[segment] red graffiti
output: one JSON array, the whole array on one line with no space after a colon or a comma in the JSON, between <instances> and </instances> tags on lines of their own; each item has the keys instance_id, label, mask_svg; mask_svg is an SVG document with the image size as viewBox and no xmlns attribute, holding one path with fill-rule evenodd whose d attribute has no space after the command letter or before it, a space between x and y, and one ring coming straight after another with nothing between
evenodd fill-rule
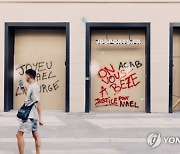
<instances>
[{"instance_id":1,"label":"red graffiti","mask_svg":"<svg viewBox=\"0 0 180 154\"><path fill-rule=\"evenodd\" d=\"M137 106L135 101L131 100L129 102L129 96L118 96L120 97L115 97L113 98L109 97L101 98L97 98L95 99L95 103L96 107L109 106L119 106L121 108L129 107L132 108L139 108L139 106Z\"/></svg>"},{"instance_id":2,"label":"red graffiti","mask_svg":"<svg viewBox=\"0 0 180 154\"><path fill-rule=\"evenodd\" d=\"M131 108L139 108L139 107L136 103L136 102L131 99L128 99L131 97L129 96L108 97L109 93L111 94L110 90L112 91L114 95L116 95L121 92L121 91L130 89L139 85L141 83L139 82L137 74L132 66L136 66L131 63L130 63L129 67L121 67L121 65L119 65L119 69L120 70L116 71L114 66L111 63L108 68L107 66L100 69L99 70L97 74L103 84L104 85L101 85L99 93L100 93L101 97L95 99L95 103L96 107L109 106L118 106L121 108L126 108L124 107ZM135 64L137 64L136 68L139 68L143 65L138 61L136 61Z\"/></svg>"},{"instance_id":3,"label":"red graffiti","mask_svg":"<svg viewBox=\"0 0 180 154\"><path fill-rule=\"evenodd\" d=\"M128 100L129 98L129 96L119 96L119 100L121 101L122 100Z\"/></svg>"},{"instance_id":4,"label":"red graffiti","mask_svg":"<svg viewBox=\"0 0 180 154\"><path fill-rule=\"evenodd\" d=\"M98 76L101 80L101 81L107 85L109 85L109 88L113 89L114 93L114 95L118 93L122 90L125 89L129 89L137 86L140 82L139 80L138 82L138 78L136 73L133 73L133 69L131 69L128 71L127 71L124 69L118 70L120 71L115 72L114 66L111 64L110 63L110 68L105 67L100 69L98 72ZM103 93L105 90L106 94L108 94L107 89L102 86L101 89L100 94L101 92L102 96L103 98Z\"/></svg>"},{"instance_id":5,"label":"red graffiti","mask_svg":"<svg viewBox=\"0 0 180 154\"><path fill-rule=\"evenodd\" d=\"M108 93L106 89L106 87L105 89L102 85L101 87L101 91L98 93L101 93L102 98L104 95L104 91L108 96Z\"/></svg>"},{"instance_id":6,"label":"red graffiti","mask_svg":"<svg viewBox=\"0 0 180 154\"><path fill-rule=\"evenodd\" d=\"M112 98L108 97L106 98L96 98L95 101L96 101L95 105L102 104L105 106L110 105L117 105L117 103L118 99L116 98Z\"/></svg>"},{"instance_id":7,"label":"red graffiti","mask_svg":"<svg viewBox=\"0 0 180 154\"><path fill-rule=\"evenodd\" d=\"M109 69L106 67L103 68L98 71L98 74L100 78L103 78L107 76L107 74L111 75L110 71L111 72L114 73L115 71L115 69L114 69L112 64L110 64L111 68Z\"/></svg>"}]
</instances>

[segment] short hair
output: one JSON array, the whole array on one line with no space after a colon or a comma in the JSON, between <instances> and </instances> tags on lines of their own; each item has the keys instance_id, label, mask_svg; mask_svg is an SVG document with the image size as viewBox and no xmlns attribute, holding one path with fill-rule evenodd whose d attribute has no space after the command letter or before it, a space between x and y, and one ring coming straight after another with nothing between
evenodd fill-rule
<instances>
[{"instance_id":1,"label":"short hair","mask_svg":"<svg viewBox=\"0 0 180 154\"><path fill-rule=\"evenodd\" d=\"M35 79L36 75L36 71L32 69L28 69L28 71L27 69L25 73L31 77L31 78Z\"/></svg>"}]
</instances>

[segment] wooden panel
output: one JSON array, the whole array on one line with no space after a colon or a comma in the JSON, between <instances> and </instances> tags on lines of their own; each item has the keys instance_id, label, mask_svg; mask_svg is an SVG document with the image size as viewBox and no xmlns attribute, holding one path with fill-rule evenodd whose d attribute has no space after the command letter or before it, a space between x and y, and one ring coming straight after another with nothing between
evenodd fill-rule
<instances>
[{"instance_id":1,"label":"wooden panel","mask_svg":"<svg viewBox=\"0 0 180 154\"><path fill-rule=\"evenodd\" d=\"M145 65L145 31L138 31L130 30L132 31L122 30L95 30L92 32L91 43L91 110L96 111L102 110L109 111L145 111ZM96 44L96 39L129 39L129 37L133 40L137 39L141 39L141 44Z\"/></svg>"},{"instance_id":2,"label":"wooden panel","mask_svg":"<svg viewBox=\"0 0 180 154\"><path fill-rule=\"evenodd\" d=\"M15 35L15 48L14 77L15 75L14 82L14 109L18 109L23 103L25 97L22 93L18 88L18 81L21 79L28 88L28 84L25 80L25 70L31 68L36 70L37 74L37 81L40 86L42 107L44 109L61 110L65 110L65 63L64 65L65 59L65 55L66 51L65 44L66 46L65 34L65 30L33 30L27 29L29 30L16 30Z\"/></svg>"}]
</instances>

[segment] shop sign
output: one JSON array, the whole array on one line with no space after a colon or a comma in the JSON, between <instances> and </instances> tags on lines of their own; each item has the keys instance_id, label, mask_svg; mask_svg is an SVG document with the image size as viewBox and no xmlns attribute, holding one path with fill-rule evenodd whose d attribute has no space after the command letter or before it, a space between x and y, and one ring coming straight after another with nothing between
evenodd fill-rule
<instances>
[{"instance_id":1,"label":"shop sign","mask_svg":"<svg viewBox=\"0 0 180 154\"><path fill-rule=\"evenodd\" d=\"M140 45L141 44L141 40L139 39L97 39L96 42L96 44L102 45L103 44L107 44L110 45L108 44L116 45L120 44L121 45Z\"/></svg>"}]
</instances>

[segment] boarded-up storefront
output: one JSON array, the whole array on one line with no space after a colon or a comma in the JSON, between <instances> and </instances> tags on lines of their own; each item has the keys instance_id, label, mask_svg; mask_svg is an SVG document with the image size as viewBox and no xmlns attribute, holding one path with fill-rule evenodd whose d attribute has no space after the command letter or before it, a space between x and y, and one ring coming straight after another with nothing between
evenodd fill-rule
<instances>
[{"instance_id":1,"label":"boarded-up storefront","mask_svg":"<svg viewBox=\"0 0 180 154\"><path fill-rule=\"evenodd\" d=\"M137 23L139 24L123 23L88 23L87 26L87 38L86 65L86 112L93 111L131 111L150 112L150 49L149 42L150 38L149 23L145 24Z\"/></svg>"},{"instance_id":2,"label":"boarded-up storefront","mask_svg":"<svg viewBox=\"0 0 180 154\"><path fill-rule=\"evenodd\" d=\"M57 29L15 29L14 53L14 95L13 108L18 109L22 104L24 100L25 96L19 88L18 85L19 80L22 80L24 85L28 88L28 84L25 80L25 71L30 68L36 70L37 76L36 80L40 87L42 109L59 110L65 110L65 103L66 73L66 69L65 65L66 57L66 35L65 30Z\"/></svg>"},{"instance_id":3,"label":"boarded-up storefront","mask_svg":"<svg viewBox=\"0 0 180 154\"><path fill-rule=\"evenodd\" d=\"M179 104L180 98L180 82L179 78L180 74L180 68L179 70L180 66L180 29L175 29L173 35L173 74L172 79L173 85L172 92L173 90L172 96L172 100L173 110L180 110L180 102Z\"/></svg>"}]
</instances>

